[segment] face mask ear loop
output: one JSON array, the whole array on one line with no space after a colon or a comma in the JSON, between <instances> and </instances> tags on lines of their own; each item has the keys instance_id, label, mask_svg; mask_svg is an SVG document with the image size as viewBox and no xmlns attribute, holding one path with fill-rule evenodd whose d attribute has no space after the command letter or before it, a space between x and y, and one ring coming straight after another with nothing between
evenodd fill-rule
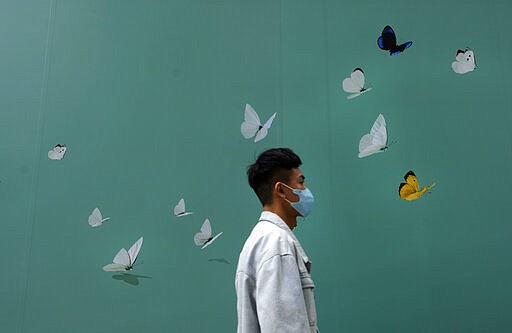
<instances>
[{"instance_id":1,"label":"face mask ear loop","mask_svg":"<svg viewBox=\"0 0 512 333\"><path fill-rule=\"evenodd\" d=\"M282 198L286 201L291 205L293 203L286 198L286 197Z\"/></svg>"},{"instance_id":2,"label":"face mask ear loop","mask_svg":"<svg viewBox=\"0 0 512 333\"><path fill-rule=\"evenodd\" d=\"M287 184L280 182L278 183L282 184L287 187L293 191L294 189L287 185ZM292 204L292 202L287 199L285 195L283 198L283 199L289 203L291 206ZM299 200L300 202L300 197Z\"/></svg>"}]
</instances>

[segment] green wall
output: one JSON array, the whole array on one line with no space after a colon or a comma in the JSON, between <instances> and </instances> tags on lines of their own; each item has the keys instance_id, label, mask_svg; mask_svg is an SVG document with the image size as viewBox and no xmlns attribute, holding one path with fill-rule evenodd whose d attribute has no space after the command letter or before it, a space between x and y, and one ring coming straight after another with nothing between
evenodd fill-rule
<instances>
[{"instance_id":1,"label":"green wall","mask_svg":"<svg viewBox=\"0 0 512 333\"><path fill-rule=\"evenodd\" d=\"M234 332L236 328L236 303L234 277L238 254L261 209L245 178L245 169L263 149L279 146L291 147L302 157L308 185L317 197L313 214L295 230L312 261L320 328L324 332L505 332L511 328L511 219L509 215L512 159L511 110L511 4L507 1L341 1L265 0L143 1L119 0L57 1L4 0L0 4L0 124L0 200L1 204L0 245L2 252L0 323L3 332ZM358 139L369 129L379 112L386 117L390 141L397 141L387 152L362 159L357 158ZM245 103L251 103L263 119L278 113L267 138L257 144L243 138L239 130ZM145 241L131 277L101 271L121 247L128 247L141 235ZM435 180L438 185L420 200L406 203L397 196L398 185L407 170L414 170L423 186ZM413 47L394 57L378 49L376 40L385 24L393 25L399 41L414 40ZM373 91L348 101L340 83L356 67L362 67ZM479 67L473 72L460 76L450 70L457 48L472 47ZM193 244L193 235L208 216L215 231L225 232L216 243L202 251ZM93 230L87 223L88 215L96 205L112 220ZM172 214L173 205L183 196L194 214L177 220ZM47 159L47 151L58 143L68 145L68 152L61 162Z\"/></svg>"}]
</instances>

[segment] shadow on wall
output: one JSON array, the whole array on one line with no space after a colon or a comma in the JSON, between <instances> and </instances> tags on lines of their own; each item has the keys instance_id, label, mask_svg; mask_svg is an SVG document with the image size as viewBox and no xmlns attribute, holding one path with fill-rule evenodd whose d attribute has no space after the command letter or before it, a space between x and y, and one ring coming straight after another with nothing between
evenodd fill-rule
<instances>
[{"instance_id":1,"label":"shadow on wall","mask_svg":"<svg viewBox=\"0 0 512 333\"><path fill-rule=\"evenodd\" d=\"M149 279L153 277L139 275L123 273L124 274L116 274L111 277L116 280L121 280L131 285L137 286L138 284L139 286L139 279L145 278L143 279Z\"/></svg>"},{"instance_id":2,"label":"shadow on wall","mask_svg":"<svg viewBox=\"0 0 512 333\"><path fill-rule=\"evenodd\" d=\"M208 261L213 262L228 264L230 264L230 262L223 258L210 258L212 259L208 259Z\"/></svg>"}]
</instances>

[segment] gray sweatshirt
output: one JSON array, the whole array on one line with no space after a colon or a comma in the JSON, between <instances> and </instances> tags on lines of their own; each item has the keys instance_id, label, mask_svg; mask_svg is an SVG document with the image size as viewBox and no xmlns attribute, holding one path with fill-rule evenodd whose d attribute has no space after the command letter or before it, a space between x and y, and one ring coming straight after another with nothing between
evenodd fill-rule
<instances>
[{"instance_id":1,"label":"gray sweatshirt","mask_svg":"<svg viewBox=\"0 0 512 333\"><path fill-rule=\"evenodd\" d=\"M264 211L245 243L239 257L235 283L237 298L238 326L237 333L318 333L314 296L313 292L314 284L310 274L311 264L303 249L291 230L279 216L271 212Z\"/></svg>"}]
</instances>

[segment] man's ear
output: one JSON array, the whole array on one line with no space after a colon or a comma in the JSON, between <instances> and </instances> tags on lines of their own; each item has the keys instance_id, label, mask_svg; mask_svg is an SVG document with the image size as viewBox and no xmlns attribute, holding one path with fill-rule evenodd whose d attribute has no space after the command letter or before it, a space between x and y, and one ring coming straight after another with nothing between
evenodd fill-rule
<instances>
[{"instance_id":1,"label":"man's ear","mask_svg":"<svg viewBox=\"0 0 512 333\"><path fill-rule=\"evenodd\" d=\"M283 187L281 182L276 182L274 185L274 192L279 196L282 198L285 198L286 196L284 192Z\"/></svg>"}]
</instances>

